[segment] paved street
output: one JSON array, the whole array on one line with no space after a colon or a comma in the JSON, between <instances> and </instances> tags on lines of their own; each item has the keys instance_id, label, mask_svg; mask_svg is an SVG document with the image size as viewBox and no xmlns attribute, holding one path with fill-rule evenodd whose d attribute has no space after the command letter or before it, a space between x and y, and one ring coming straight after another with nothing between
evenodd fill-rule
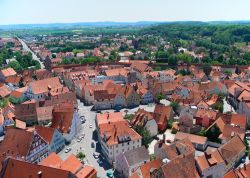
<instances>
[{"instance_id":1,"label":"paved street","mask_svg":"<svg viewBox=\"0 0 250 178\"><path fill-rule=\"evenodd\" d=\"M45 68L44 64L40 61L36 54L32 51L22 39L18 38L18 39L21 43L23 47L24 52L25 51L29 51L28 52L32 53L33 60L35 60L39 62L41 66L41 69Z\"/></svg>"},{"instance_id":2,"label":"paved street","mask_svg":"<svg viewBox=\"0 0 250 178\"><path fill-rule=\"evenodd\" d=\"M62 159L66 159L72 153L76 155L77 153L81 151L86 155L86 160L85 158L86 164L87 164L94 167L97 171L98 175L98 177L102 178L106 178L106 171L110 169L111 169L111 167L106 161L101 158L101 159L103 163L99 165L97 161L93 156L94 151L95 152L100 152L100 145L98 144L93 148L92 149L91 144L93 141L96 145L97 141L97 136L94 131L95 131L95 112L91 111L92 106L84 106L82 102L81 104L78 100L79 112L80 116L84 115L86 120L86 121L82 126L81 134L84 133L85 135L84 139L80 142L75 141L78 139L74 139L71 144L65 147L65 148L69 147L73 149L68 153L64 153L65 149L63 150L58 154ZM90 124L92 124L92 128L90 128Z\"/></svg>"},{"instance_id":3,"label":"paved street","mask_svg":"<svg viewBox=\"0 0 250 178\"><path fill-rule=\"evenodd\" d=\"M102 178L106 178L106 172L112 168L103 158L101 158L102 164L99 165L98 160L93 157L93 153L96 152L100 153L100 146L98 142L97 141L97 135L95 131L96 127L95 126L95 119L96 113L95 111L91 111L92 106L84 106L84 104L78 100L79 114L81 116L85 116L86 122L82 125L82 129L79 135L83 134L84 132L85 136L84 138L81 142L77 142L76 138L68 145L58 154L63 160L67 158L70 154L75 154L76 156L78 152L82 152L86 155L85 162L87 164L91 166L95 167L98 173L98 177ZM135 108L129 109L122 109L121 112L122 112L124 116L128 110L127 114L134 114L139 108L143 108L147 111L153 112L155 107L155 104L150 104L148 105L141 105ZM166 132L167 138L173 140L173 138L172 134L167 131ZM102 110L101 113L108 112L114 112L114 110ZM68 153L65 153L65 148L69 148L73 149ZM93 148L92 149L91 144L93 142L97 145ZM160 138L164 137L161 135L159 135L159 139ZM90 128L90 125L92 125L92 128Z\"/></svg>"}]
</instances>

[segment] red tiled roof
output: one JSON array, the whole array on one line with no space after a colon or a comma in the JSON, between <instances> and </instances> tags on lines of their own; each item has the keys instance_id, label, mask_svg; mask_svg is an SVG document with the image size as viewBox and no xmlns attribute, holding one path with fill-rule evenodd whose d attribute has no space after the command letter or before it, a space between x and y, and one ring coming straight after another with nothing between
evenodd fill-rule
<instances>
[{"instance_id":1,"label":"red tiled roof","mask_svg":"<svg viewBox=\"0 0 250 178\"><path fill-rule=\"evenodd\" d=\"M33 137L33 133L24 130L11 128L8 128L4 139L0 144L0 152L1 154L5 153L6 155L17 156L21 157L24 156L28 155L28 154Z\"/></svg>"},{"instance_id":2,"label":"red tiled roof","mask_svg":"<svg viewBox=\"0 0 250 178\"><path fill-rule=\"evenodd\" d=\"M175 137L176 140L181 140L187 138L193 143L201 144L205 144L207 140L207 138L205 137L200 136L192 134L181 132L177 132L176 136Z\"/></svg>"},{"instance_id":3,"label":"red tiled roof","mask_svg":"<svg viewBox=\"0 0 250 178\"><path fill-rule=\"evenodd\" d=\"M41 126L37 125L36 127L35 125L35 129L38 134L49 144L50 144L54 134L55 130L54 128Z\"/></svg>"},{"instance_id":4,"label":"red tiled roof","mask_svg":"<svg viewBox=\"0 0 250 178\"><path fill-rule=\"evenodd\" d=\"M11 76L16 75L16 73L14 69L12 68L9 68L1 70L1 72L4 77L8 77Z\"/></svg>"},{"instance_id":5,"label":"red tiled roof","mask_svg":"<svg viewBox=\"0 0 250 178\"><path fill-rule=\"evenodd\" d=\"M97 114L96 116L98 125L108 123L113 123L122 121L126 121L123 118L123 116L121 112L118 112L110 113L107 112L102 114L98 113Z\"/></svg>"},{"instance_id":6,"label":"red tiled roof","mask_svg":"<svg viewBox=\"0 0 250 178\"><path fill-rule=\"evenodd\" d=\"M19 84L19 82L21 79L21 77L19 76L11 76L7 78L5 82L15 84Z\"/></svg>"},{"instance_id":7,"label":"red tiled roof","mask_svg":"<svg viewBox=\"0 0 250 178\"><path fill-rule=\"evenodd\" d=\"M240 168L234 169L230 171L223 176L223 178L243 178L247 177L246 178L250 177L250 164L245 165L245 163L242 168Z\"/></svg>"},{"instance_id":8,"label":"red tiled roof","mask_svg":"<svg viewBox=\"0 0 250 178\"><path fill-rule=\"evenodd\" d=\"M41 80L31 82L29 85L32 89L33 93L36 94L47 93L48 91L48 87L49 85L51 89L54 90L63 88L63 86L60 82L59 78L57 77L52 77L54 78L49 78Z\"/></svg>"},{"instance_id":9,"label":"red tiled roof","mask_svg":"<svg viewBox=\"0 0 250 178\"><path fill-rule=\"evenodd\" d=\"M163 176L169 178L198 178L200 177L196 168L195 164L195 160L193 155L191 154L183 156L184 155L182 155L173 160L166 164L161 167L161 168L163 172Z\"/></svg>"},{"instance_id":10,"label":"red tiled roof","mask_svg":"<svg viewBox=\"0 0 250 178\"><path fill-rule=\"evenodd\" d=\"M126 138L128 137L133 141L140 139L141 139L141 136L135 131L131 128L129 128L128 123L125 121L116 121L118 122L100 124L99 127L101 137L105 140L108 145L113 145L118 144L119 140L119 138L121 139L126 137Z\"/></svg>"},{"instance_id":11,"label":"red tiled roof","mask_svg":"<svg viewBox=\"0 0 250 178\"><path fill-rule=\"evenodd\" d=\"M41 165L55 168L59 168L63 160L54 152L52 152L49 156L42 160L39 164Z\"/></svg>"},{"instance_id":12,"label":"red tiled roof","mask_svg":"<svg viewBox=\"0 0 250 178\"><path fill-rule=\"evenodd\" d=\"M151 171L156 170L154 169L159 169L161 165L161 161L158 159L156 160L154 160L146 163L139 167L129 178L150 178Z\"/></svg>"},{"instance_id":13,"label":"red tiled roof","mask_svg":"<svg viewBox=\"0 0 250 178\"><path fill-rule=\"evenodd\" d=\"M54 107L53 113L52 126L50 127L58 129L60 132L64 133L68 133L69 129L70 129L73 117L74 112L74 108L73 104L67 103L63 103Z\"/></svg>"},{"instance_id":14,"label":"red tiled roof","mask_svg":"<svg viewBox=\"0 0 250 178\"><path fill-rule=\"evenodd\" d=\"M9 95L10 95L11 91L8 89L6 85L2 85L4 86L0 87L0 97L4 98L5 97Z\"/></svg>"},{"instance_id":15,"label":"red tiled roof","mask_svg":"<svg viewBox=\"0 0 250 178\"><path fill-rule=\"evenodd\" d=\"M195 159L199 168L200 168L202 172L211 167L217 165L221 163L224 163L224 161L220 154L218 150L214 150L216 151L205 152L205 154L201 156L196 157Z\"/></svg>"},{"instance_id":16,"label":"red tiled roof","mask_svg":"<svg viewBox=\"0 0 250 178\"><path fill-rule=\"evenodd\" d=\"M4 168L2 178L23 178L38 177L38 173L41 172L43 178L68 178L72 177L72 173L71 173L68 171L53 168L35 164L33 164L26 162L18 160L12 159L13 158L8 158L6 161L6 167Z\"/></svg>"},{"instance_id":17,"label":"red tiled roof","mask_svg":"<svg viewBox=\"0 0 250 178\"><path fill-rule=\"evenodd\" d=\"M26 123L20 120L16 119L15 121L16 125L16 128L22 129L26 129Z\"/></svg>"},{"instance_id":18,"label":"red tiled roof","mask_svg":"<svg viewBox=\"0 0 250 178\"><path fill-rule=\"evenodd\" d=\"M15 90L16 91L12 91L10 95L15 98L21 98L23 95L23 93Z\"/></svg>"},{"instance_id":19,"label":"red tiled roof","mask_svg":"<svg viewBox=\"0 0 250 178\"><path fill-rule=\"evenodd\" d=\"M75 155L71 154L67 159L63 161L58 155L53 152L39 164L41 165L51 167L67 171L69 171L75 175L76 175L77 178L93 178L96 174L96 170L92 167L84 165L77 159Z\"/></svg>"},{"instance_id":20,"label":"red tiled roof","mask_svg":"<svg viewBox=\"0 0 250 178\"><path fill-rule=\"evenodd\" d=\"M236 136L235 136L230 140L219 148L219 151L221 155L226 162L227 164L231 162L232 158L234 161L234 157L238 156L242 151L246 149L246 147L242 140L241 139L237 134Z\"/></svg>"},{"instance_id":21,"label":"red tiled roof","mask_svg":"<svg viewBox=\"0 0 250 178\"><path fill-rule=\"evenodd\" d=\"M241 127L242 128L246 128L247 120L247 116L243 114L232 114L231 117L231 124L237 125Z\"/></svg>"},{"instance_id":22,"label":"red tiled roof","mask_svg":"<svg viewBox=\"0 0 250 178\"><path fill-rule=\"evenodd\" d=\"M125 76L126 77L129 71L123 68L116 68L114 69L110 69L105 71L106 75L109 76L120 76L118 75Z\"/></svg>"}]
</instances>

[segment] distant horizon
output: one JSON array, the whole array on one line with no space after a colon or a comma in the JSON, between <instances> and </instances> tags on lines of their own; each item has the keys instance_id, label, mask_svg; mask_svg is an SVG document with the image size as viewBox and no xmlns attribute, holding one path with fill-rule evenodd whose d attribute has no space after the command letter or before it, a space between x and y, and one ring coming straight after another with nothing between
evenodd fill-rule
<instances>
[{"instance_id":1,"label":"distant horizon","mask_svg":"<svg viewBox=\"0 0 250 178\"><path fill-rule=\"evenodd\" d=\"M16 25L39 24L71 23L79 23L83 22L87 23L94 22L137 22L144 21L167 22L190 21L212 22L210 21L246 21L250 20L250 13L248 13L250 5L250 0L212 0L208 1L194 0L159 0L155 1L151 0L129 0L125 1L119 0L109 0L105 1L101 0L76 0L72 1L64 0L21 0L0 0L0 10L1 14L0 19L0 25Z\"/></svg>"},{"instance_id":2,"label":"distant horizon","mask_svg":"<svg viewBox=\"0 0 250 178\"><path fill-rule=\"evenodd\" d=\"M239 23L250 22L250 18L249 20L216 20L206 21L190 20L186 20L168 21L88 21L64 22L58 22L40 23L32 23L8 24L0 24L0 27L7 26L23 26L28 25L26 26L33 25L48 25L73 24L112 24L110 23L117 24L141 24L152 24L177 23L185 23L190 22L190 23L194 22L209 23L219 22L224 23Z\"/></svg>"},{"instance_id":3,"label":"distant horizon","mask_svg":"<svg viewBox=\"0 0 250 178\"><path fill-rule=\"evenodd\" d=\"M147 22L154 23L166 23L183 22L202 22L206 23L213 22L250 22L250 18L249 20L211 20L207 21L191 20L185 20L167 21L148 20L130 21L97 21L84 21L66 22L57 22L39 23L29 23L5 24L0 24L0 26L4 26L19 25L39 25L56 24L67 24L84 23L149 23Z\"/></svg>"}]
</instances>

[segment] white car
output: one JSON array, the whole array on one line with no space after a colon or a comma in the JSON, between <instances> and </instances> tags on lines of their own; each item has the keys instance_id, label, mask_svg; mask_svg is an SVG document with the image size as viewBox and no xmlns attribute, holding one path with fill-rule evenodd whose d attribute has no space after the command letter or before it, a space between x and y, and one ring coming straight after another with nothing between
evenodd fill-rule
<instances>
[{"instance_id":1,"label":"white car","mask_svg":"<svg viewBox=\"0 0 250 178\"><path fill-rule=\"evenodd\" d=\"M73 149L69 148L66 148L65 151L65 153L67 153L71 151Z\"/></svg>"},{"instance_id":2,"label":"white car","mask_svg":"<svg viewBox=\"0 0 250 178\"><path fill-rule=\"evenodd\" d=\"M100 154L96 152L94 153L93 154L94 158L97 159L99 158Z\"/></svg>"},{"instance_id":3,"label":"white car","mask_svg":"<svg viewBox=\"0 0 250 178\"><path fill-rule=\"evenodd\" d=\"M89 126L89 128L92 128L93 127L91 123Z\"/></svg>"},{"instance_id":4,"label":"white car","mask_svg":"<svg viewBox=\"0 0 250 178\"><path fill-rule=\"evenodd\" d=\"M83 139L79 138L78 137L77 142L81 142L81 140Z\"/></svg>"}]
</instances>

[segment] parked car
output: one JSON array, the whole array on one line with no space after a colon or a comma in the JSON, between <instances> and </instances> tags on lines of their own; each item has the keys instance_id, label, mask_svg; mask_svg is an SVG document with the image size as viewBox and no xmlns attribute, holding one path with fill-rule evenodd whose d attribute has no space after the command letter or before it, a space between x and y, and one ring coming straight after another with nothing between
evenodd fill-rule
<instances>
[{"instance_id":1,"label":"parked car","mask_svg":"<svg viewBox=\"0 0 250 178\"><path fill-rule=\"evenodd\" d=\"M83 135L82 133L80 137L82 140L85 136L84 132Z\"/></svg>"},{"instance_id":2,"label":"parked car","mask_svg":"<svg viewBox=\"0 0 250 178\"><path fill-rule=\"evenodd\" d=\"M94 152L93 155L95 159L98 159L100 154L96 152Z\"/></svg>"},{"instance_id":3,"label":"parked car","mask_svg":"<svg viewBox=\"0 0 250 178\"><path fill-rule=\"evenodd\" d=\"M89 126L89 128L92 128L93 127L91 123Z\"/></svg>"},{"instance_id":4,"label":"parked car","mask_svg":"<svg viewBox=\"0 0 250 178\"><path fill-rule=\"evenodd\" d=\"M114 176L114 175L113 171L110 170L106 172L106 176L110 178L113 178Z\"/></svg>"},{"instance_id":5,"label":"parked car","mask_svg":"<svg viewBox=\"0 0 250 178\"><path fill-rule=\"evenodd\" d=\"M81 140L83 139L79 138L78 137L77 142L81 142Z\"/></svg>"},{"instance_id":6,"label":"parked car","mask_svg":"<svg viewBox=\"0 0 250 178\"><path fill-rule=\"evenodd\" d=\"M65 151L65 153L67 153L71 151L73 149L69 148L66 148Z\"/></svg>"},{"instance_id":7,"label":"parked car","mask_svg":"<svg viewBox=\"0 0 250 178\"><path fill-rule=\"evenodd\" d=\"M85 116L81 116L80 119L82 124L86 122Z\"/></svg>"},{"instance_id":8,"label":"parked car","mask_svg":"<svg viewBox=\"0 0 250 178\"><path fill-rule=\"evenodd\" d=\"M103 162L101 161L103 160L98 159L97 162L100 166Z\"/></svg>"},{"instance_id":9,"label":"parked car","mask_svg":"<svg viewBox=\"0 0 250 178\"><path fill-rule=\"evenodd\" d=\"M93 141L91 144L92 149L93 148L95 148L95 143Z\"/></svg>"}]
</instances>

